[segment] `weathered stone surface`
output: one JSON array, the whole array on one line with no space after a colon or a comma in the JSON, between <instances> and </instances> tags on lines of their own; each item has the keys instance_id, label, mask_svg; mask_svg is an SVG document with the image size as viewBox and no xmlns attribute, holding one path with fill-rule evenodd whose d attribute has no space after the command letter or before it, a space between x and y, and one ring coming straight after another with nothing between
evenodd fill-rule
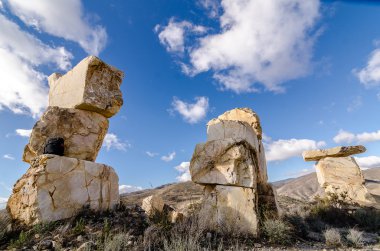
<instances>
[{"instance_id":1,"label":"weathered stone surface","mask_svg":"<svg viewBox=\"0 0 380 251\"><path fill-rule=\"evenodd\" d=\"M261 210L259 210L265 214L261 216L265 217L278 217L281 213L280 207L277 200L277 193L275 188L271 184L267 183L259 183L257 187L258 201L258 205Z\"/></svg>"},{"instance_id":2,"label":"weathered stone surface","mask_svg":"<svg viewBox=\"0 0 380 251\"><path fill-rule=\"evenodd\" d=\"M112 168L102 164L71 158L52 155L42 155L32 160L31 166L23 176L16 183L13 189L13 193L8 201L7 208L12 218L20 221L26 224L35 224L41 222L48 222L68 218L74 216L83 206L88 205L95 210L105 210L110 209L119 203L118 177Z\"/></svg>"},{"instance_id":3,"label":"weathered stone surface","mask_svg":"<svg viewBox=\"0 0 380 251\"><path fill-rule=\"evenodd\" d=\"M364 185L365 183L363 175L361 171L354 158L350 157L340 157L336 158L332 157L326 157L318 162L316 166L317 176L319 184L325 189L325 192L333 193L340 196L344 194L346 195L348 199L361 204L371 203L375 201L373 197L368 193L368 191Z\"/></svg>"},{"instance_id":4,"label":"weathered stone surface","mask_svg":"<svg viewBox=\"0 0 380 251\"><path fill-rule=\"evenodd\" d=\"M258 168L257 157L255 150L253 150L247 142L241 139L228 138L228 139L208 141L204 144L198 144L195 149L190 166L190 171L193 182L201 184L212 184L229 185L247 187L256 188Z\"/></svg>"},{"instance_id":5,"label":"weathered stone surface","mask_svg":"<svg viewBox=\"0 0 380 251\"><path fill-rule=\"evenodd\" d=\"M213 185L206 185L204 193L204 200L199 215L201 220L207 222L207 228L214 229L220 231L229 231L250 234L256 236L258 232L258 223L256 193L254 189L241 187Z\"/></svg>"},{"instance_id":6,"label":"weathered stone surface","mask_svg":"<svg viewBox=\"0 0 380 251\"><path fill-rule=\"evenodd\" d=\"M347 157L351 155L356 154L364 153L366 150L365 146L360 145L356 145L358 146L346 146L348 147L343 146L333 147L335 148L324 149L305 151L303 153L303 157L305 161L317 161L324 158L329 157Z\"/></svg>"},{"instance_id":7,"label":"weathered stone surface","mask_svg":"<svg viewBox=\"0 0 380 251\"><path fill-rule=\"evenodd\" d=\"M95 56L89 56L83 60L70 71L63 76L57 73L52 74L49 78L50 91L49 92L49 106L58 106L64 108L75 108L97 112L107 117L111 117L119 111L123 103L122 94L120 90L120 86L123 78L123 72L113 67L108 65Z\"/></svg>"},{"instance_id":8,"label":"weathered stone surface","mask_svg":"<svg viewBox=\"0 0 380 251\"><path fill-rule=\"evenodd\" d=\"M232 138L241 138L248 142L254 150L258 151L259 147L259 142L257 136L255 132L248 123L239 121L227 121L222 120L208 125L207 130L207 141L218 140Z\"/></svg>"},{"instance_id":9,"label":"weathered stone surface","mask_svg":"<svg viewBox=\"0 0 380 251\"><path fill-rule=\"evenodd\" d=\"M215 123L219 123L222 120L226 121L230 120L237 121L245 122L249 124L255 132L258 138L261 139L262 137L262 130L259 117L258 116L254 111L248 108L235 108L235 109L228 111L221 115L217 118L212 120L208 123L208 127L209 126Z\"/></svg>"},{"instance_id":10,"label":"weathered stone surface","mask_svg":"<svg viewBox=\"0 0 380 251\"><path fill-rule=\"evenodd\" d=\"M158 212L159 213L163 212L164 206L164 202L162 198L158 195L151 195L153 196L149 196L143 199L142 204L142 208L146 213L148 216L152 216L156 213Z\"/></svg>"},{"instance_id":11,"label":"weathered stone surface","mask_svg":"<svg viewBox=\"0 0 380 251\"><path fill-rule=\"evenodd\" d=\"M48 107L47 111L42 116L39 121L35 124L30 137L28 145L25 147L23 159L26 162L30 162L31 159L43 153L44 146L48 138L55 137L62 137L65 141L65 149L64 156L86 160L95 161L97 155L102 145L103 140L108 129L109 123L105 117L97 113L83 110L54 107Z\"/></svg>"}]
</instances>

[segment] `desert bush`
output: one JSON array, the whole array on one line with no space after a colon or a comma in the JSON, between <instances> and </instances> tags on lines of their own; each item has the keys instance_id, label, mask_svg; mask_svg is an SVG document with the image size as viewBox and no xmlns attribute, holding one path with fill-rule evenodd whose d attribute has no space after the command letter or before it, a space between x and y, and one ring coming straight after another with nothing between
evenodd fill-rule
<instances>
[{"instance_id":1,"label":"desert bush","mask_svg":"<svg viewBox=\"0 0 380 251\"><path fill-rule=\"evenodd\" d=\"M359 227L371 232L374 232L379 231L380 227L380 210L369 208L362 208L355 211L352 216L356 222L356 223Z\"/></svg>"},{"instance_id":2,"label":"desert bush","mask_svg":"<svg viewBox=\"0 0 380 251\"><path fill-rule=\"evenodd\" d=\"M125 233L120 233L106 239L104 245L104 250L107 251L119 251L128 250L128 248L130 245L130 238L129 234Z\"/></svg>"},{"instance_id":3,"label":"desert bush","mask_svg":"<svg viewBox=\"0 0 380 251\"><path fill-rule=\"evenodd\" d=\"M363 246L363 232L359 231L355 229L349 229L348 233L346 237L346 238L350 243L351 245L355 247L359 247Z\"/></svg>"},{"instance_id":4,"label":"desert bush","mask_svg":"<svg viewBox=\"0 0 380 251\"><path fill-rule=\"evenodd\" d=\"M280 219L268 219L264 221L263 226L263 230L265 235L268 239L269 242L273 244L289 244L290 241L292 236L292 229L290 225L286 222Z\"/></svg>"},{"instance_id":5,"label":"desert bush","mask_svg":"<svg viewBox=\"0 0 380 251\"><path fill-rule=\"evenodd\" d=\"M337 229L333 228L329 228L331 229L327 229L324 233L325 242L327 246L332 247L336 247L341 246L342 242L341 241L341 237L340 233Z\"/></svg>"},{"instance_id":6,"label":"desert bush","mask_svg":"<svg viewBox=\"0 0 380 251\"><path fill-rule=\"evenodd\" d=\"M73 233L77 235L82 234L85 232L85 222L83 218L79 218L81 219L77 220L75 225L73 229L72 230Z\"/></svg>"}]
</instances>

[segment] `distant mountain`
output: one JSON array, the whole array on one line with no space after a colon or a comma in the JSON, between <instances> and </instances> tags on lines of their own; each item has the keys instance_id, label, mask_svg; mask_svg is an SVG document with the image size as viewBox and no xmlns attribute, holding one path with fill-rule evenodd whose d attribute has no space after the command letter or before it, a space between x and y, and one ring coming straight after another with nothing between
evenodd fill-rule
<instances>
[{"instance_id":1,"label":"distant mountain","mask_svg":"<svg viewBox=\"0 0 380 251\"><path fill-rule=\"evenodd\" d=\"M288 181L277 187L277 191L278 195L291 197L300 200L311 200L317 195L323 194L323 191L318 182L317 179L316 173L314 172ZM380 196L380 168L373 168L362 171L365 178L367 188L371 194L375 195Z\"/></svg>"},{"instance_id":2,"label":"distant mountain","mask_svg":"<svg viewBox=\"0 0 380 251\"><path fill-rule=\"evenodd\" d=\"M177 183L164 185L153 189L149 189L121 195L121 199L128 204L140 204L143 198L155 194L161 195L166 203L175 206L180 209L190 201L196 201L202 198L202 187L190 181L189 182ZM307 201L312 200L317 194L323 194L323 190L321 189L317 180L316 173L312 173L296 178L292 178L275 182L272 183L277 189L278 196L287 196L295 199ZM364 170L363 172L366 182L366 187L368 188L369 192L380 197L380 167Z\"/></svg>"}]
</instances>

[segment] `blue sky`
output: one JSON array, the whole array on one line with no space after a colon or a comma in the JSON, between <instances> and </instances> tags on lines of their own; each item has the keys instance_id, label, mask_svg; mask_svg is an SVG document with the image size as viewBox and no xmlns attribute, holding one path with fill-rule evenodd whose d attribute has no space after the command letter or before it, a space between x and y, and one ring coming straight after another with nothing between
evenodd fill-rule
<instances>
[{"instance_id":1,"label":"blue sky","mask_svg":"<svg viewBox=\"0 0 380 251\"><path fill-rule=\"evenodd\" d=\"M115 167L125 191L141 188L147 188L188 179L188 162L196 144L206 140L206 121L236 107L250 107L260 116L265 137L269 178L273 181L301 175L313 171L313 162L303 162L301 155L303 150L340 145L364 144L368 152L357 156L358 163L364 168L380 166L380 29L378 25L380 18L380 5L376 1L258 0L199 0L195 1L175 0L79 1L20 0L0 1L0 160L0 198L8 197L15 182L29 166L21 161L24 146L28 142L27 131L31 129L41 113L46 108L48 87L46 77L54 72L65 72L89 54L97 55L106 62L124 71L125 77L122 86L124 105L119 113L111 119L108 138L96 161Z\"/></svg>"}]
</instances>

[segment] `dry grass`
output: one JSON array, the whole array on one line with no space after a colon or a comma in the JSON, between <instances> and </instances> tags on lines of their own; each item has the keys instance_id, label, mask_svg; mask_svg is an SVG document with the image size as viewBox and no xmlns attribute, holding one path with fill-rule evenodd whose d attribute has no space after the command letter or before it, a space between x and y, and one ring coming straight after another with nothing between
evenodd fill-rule
<instances>
[{"instance_id":1,"label":"dry grass","mask_svg":"<svg viewBox=\"0 0 380 251\"><path fill-rule=\"evenodd\" d=\"M363 232L359 231L355 229L349 229L349 231L346 237L346 238L350 243L353 247L362 247L363 245Z\"/></svg>"},{"instance_id":2,"label":"dry grass","mask_svg":"<svg viewBox=\"0 0 380 251\"><path fill-rule=\"evenodd\" d=\"M292 227L286 222L280 219L268 219L264 221L263 226L263 230L265 235L268 239L269 243L276 244L289 244L292 238Z\"/></svg>"},{"instance_id":3,"label":"dry grass","mask_svg":"<svg viewBox=\"0 0 380 251\"><path fill-rule=\"evenodd\" d=\"M331 229L327 229L324 233L325 242L327 246L332 247L338 247L342 245L341 237L340 233L337 229L333 228L329 228Z\"/></svg>"}]
</instances>

